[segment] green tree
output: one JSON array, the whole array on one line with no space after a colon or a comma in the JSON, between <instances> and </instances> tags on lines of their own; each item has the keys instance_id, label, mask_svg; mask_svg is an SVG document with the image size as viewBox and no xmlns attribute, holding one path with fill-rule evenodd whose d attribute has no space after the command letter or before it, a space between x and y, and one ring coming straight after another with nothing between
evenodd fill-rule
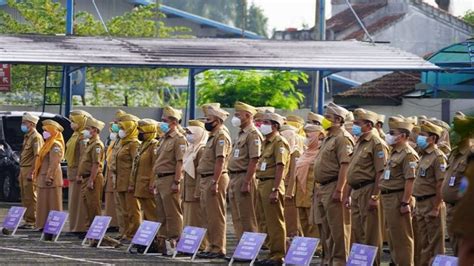
<instances>
[{"instance_id":1,"label":"green tree","mask_svg":"<svg viewBox=\"0 0 474 266\"><path fill-rule=\"evenodd\" d=\"M463 20L470 24L474 26L474 10L469 10L464 14L463 19Z\"/></svg>"},{"instance_id":2,"label":"green tree","mask_svg":"<svg viewBox=\"0 0 474 266\"><path fill-rule=\"evenodd\" d=\"M272 106L283 109L292 110L298 109L304 99L304 95L295 88L299 81L306 83L308 78L305 73L296 71L258 71L254 70L248 71L231 70L225 71L207 71L197 76L199 104L203 104L209 102L220 102L223 107L232 107L236 101L242 101L255 106Z\"/></svg>"},{"instance_id":3,"label":"green tree","mask_svg":"<svg viewBox=\"0 0 474 266\"><path fill-rule=\"evenodd\" d=\"M165 77L186 75L186 71L173 69L154 69L96 68L88 68L87 77L86 102L89 104L103 106L107 105L156 106L162 105L170 99L174 99L182 104L184 95L173 93L164 93L169 89L170 85L163 81ZM87 12L79 12L75 14L74 35L87 36L107 35L123 37L140 37L163 38L173 37L176 32L190 32L184 27L169 27L157 18L165 16L158 11L155 5L139 7L121 16L115 17L105 23L110 33L106 33L100 22ZM64 34L66 10L60 3L52 0L35 0L23 1L9 0L8 5L19 13L25 22L20 22L7 12L0 11L0 34L30 33L41 34ZM11 93L4 95L3 102L12 103L41 104L43 96L45 66L14 65L12 69L13 88ZM52 78L51 83L60 84L60 74ZM56 101L60 95L56 93L50 96Z\"/></svg>"}]
</instances>

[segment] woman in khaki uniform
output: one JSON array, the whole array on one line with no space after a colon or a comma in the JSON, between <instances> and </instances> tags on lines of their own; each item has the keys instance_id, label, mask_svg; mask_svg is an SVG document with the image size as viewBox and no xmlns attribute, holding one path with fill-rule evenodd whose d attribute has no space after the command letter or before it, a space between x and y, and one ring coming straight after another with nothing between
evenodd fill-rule
<instances>
[{"instance_id":1,"label":"woman in khaki uniform","mask_svg":"<svg viewBox=\"0 0 474 266\"><path fill-rule=\"evenodd\" d=\"M69 227L71 232L78 233L85 232L87 231L86 224L86 210L81 197L81 185L76 179L80 156L84 149L87 139L84 139L82 132L85 128L86 119L92 115L82 110L75 110L70 113L71 128L75 131L66 144L65 158L67 162L67 173L69 182L68 197Z\"/></svg>"},{"instance_id":2,"label":"woman in khaki uniform","mask_svg":"<svg viewBox=\"0 0 474 266\"><path fill-rule=\"evenodd\" d=\"M296 169L295 173L296 177L296 193L295 197L296 201L296 205L300 222L302 229L303 236L308 237L319 237L318 228L310 222L310 211L312 204L313 192L315 183L313 169L315 159L319 151L320 144L324 138L323 128L321 126L311 125L307 125L304 129L306 133L308 142L307 144L307 148L296 163Z\"/></svg>"},{"instance_id":3,"label":"woman in khaki uniform","mask_svg":"<svg viewBox=\"0 0 474 266\"><path fill-rule=\"evenodd\" d=\"M138 118L132 115L128 114L119 118L119 129L120 144L115 158L115 171L113 174L115 177L116 190L118 193L118 202L123 211L122 216L124 224L124 230L122 240L128 242L134 235L140 224L141 218L140 208L138 200L134 197L134 193L128 191L133 162L138 153L138 148L140 144L138 140Z\"/></svg>"},{"instance_id":4,"label":"woman in khaki uniform","mask_svg":"<svg viewBox=\"0 0 474 266\"><path fill-rule=\"evenodd\" d=\"M35 163L35 168L33 176L36 181L38 189L36 227L42 231L48 215L50 210L62 211L62 188L63 184L61 167L60 163L64 154L65 145L62 133L63 127L56 122L50 119L42 121L43 129L43 136L45 140L44 146L41 149Z\"/></svg>"},{"instance_id":5,"label":"woman in khaki uniform","mask_svg":"<svg viewBox=\"0 0 474 266\"><path fill-rule=\"evenodd\" d=\"M151 119L145 119L138 121L138 128L139 132L138 139L142 142L140 146L139 151L135 159L129 187L129 192L134 192L134 195L138 200L142 209L145 220L154 221L158 221L158 212L155 197L155 187L153 171L153 164L157 157L158 140L154 139L157 137L157 130L158 122Z\"/></svg>"},{"instance_id":6,"label":"woman in khaki uniform","mask_svg":"<svg viewBox=\"0 0 474 266\"><path fill-rule=\"evenodd\" d=\"M104 215L109 216L113 219L111 221L108 229L112 228L116 230L121 227L117 217L117 207L115 201L115 195L113 182L109 164L112 162L112 155L115 144L118 143L117 138L118 132L113 132L112 127L115 123L111 121L109 129L110 133L109 137L110 141L107 147L106 151L106 155L105 157L107 165L105 175L106 180L105 184L104 194L105 193L104 199L105 197Z\"/></svg>"}]
</instances>

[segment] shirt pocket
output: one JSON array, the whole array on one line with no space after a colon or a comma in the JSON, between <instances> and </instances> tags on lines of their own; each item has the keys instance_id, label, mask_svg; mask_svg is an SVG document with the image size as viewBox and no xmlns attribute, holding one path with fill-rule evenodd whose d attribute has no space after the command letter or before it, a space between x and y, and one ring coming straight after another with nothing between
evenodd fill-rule
<instances>
[{"instance_id":1,"label":"shirt pocket","mask_svg":"<svg viewBox=\"0 0 474 266\"><path fill-rule=\"evenodd\" d=\"M456 166L455 164L455 168L454 172L453 172L456 177L463 177L467 166L466 162L463 160L464 161L460 161Z\"/></svg>"},{"instance_id":2,"label":"shirt pocket","mask_svg":"<svg viewBox=\"0 0 474 266\"><path fill-rule=\"evenodd\" d=\"M165 147L164 148L165 151L168 152L172 151L174 146L174 143L167 143Z\"/></svg>"},{"instance_id":3,"label":"shirt pocket","mask_svg":"<svg viewBox=\"0 0 474 266\"><path fill-rule=\"evenodd\" d=\"M417 177L424 178L426 178L428 176L428 172L430 167L430 161L424 161L420 163L417 170Z\"/></svg>"}]
</instances>

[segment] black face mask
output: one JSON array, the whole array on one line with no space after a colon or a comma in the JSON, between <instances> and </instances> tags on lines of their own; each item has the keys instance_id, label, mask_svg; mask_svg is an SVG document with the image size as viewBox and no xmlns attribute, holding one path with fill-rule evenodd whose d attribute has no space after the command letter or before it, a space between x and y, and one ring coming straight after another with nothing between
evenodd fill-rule
<instances>
[{"instance_id":1,"label":"black face mask","mask_svg":"<svg viewBox=\"0 0 474 266\"><path fill-rule=\"evenodd\" d=\"M142 133L139 133L138 136L138 140L140 141L144 141L145 140L145 136L144 135L146 134Z\"/></svg>"},{"instance_id":2,"label":"black face mask","mask_svg":"<svg viewBox=\"0 0 474 266\"><path fill-rule=\"evenodd\" d=\"M214 121L210 122L206 122L205 124L205 128L207 131L211 131L215 128Z\"/></svg>"}]
</instances>

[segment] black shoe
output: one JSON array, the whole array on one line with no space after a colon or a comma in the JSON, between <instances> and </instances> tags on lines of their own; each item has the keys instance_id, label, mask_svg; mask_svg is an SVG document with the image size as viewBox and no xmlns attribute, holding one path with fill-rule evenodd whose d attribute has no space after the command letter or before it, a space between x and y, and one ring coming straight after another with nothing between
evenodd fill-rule
<instances>
[{"instance_id":1,"label":"black shoe","mask_svg":"<svg viewBox=\"0 0 474 266\"><path fill-rule=\"evenodd\" d=\"M201 252L196 255L198 258L208 258L209 254L212 254L209 252Z\"/></svg>"},{"instance_id":2,"label":"black shoe","mask_svg":"<svg viewBox=\"0 0 474 266\"><path fill-rule=\"evenodd\" d=\"M75 232L76 236L80 239L84 239L84 237L88 234L85 232Z\"/></svg>"},{"instance_id":3,"label":"black shoe","mask_svg":"<svg viewBox=\"0 0 474 266\"><path fill-rule=\"evenodd\" d=\"M251 263L251 260L242 259L234 258L234 261L232 262L241 263ZM229 257L227 256L226 255L225 260L230 262L232 259L232 257ZM257 259L256 258L255 263L259 260Z\"/></svg>"},{"instance_id":4,"label":"black shoe","mask_svg":"<svg viewBox=\"0 0 474 266\"><path fill-rule=\"evenodd\" d=\"M12 232L5 228L2 228L2 234L7 235L11 235L12 233Z\"/></svg>"},{"instance_id":5,"label":"black shoe","mask_svg":"<svg viewBox=\"0 0 474 266\"><path fill-rule=\"evenodd\" d=\"M22 229L31 230L35 228L34 225L28 224L24 224L20 226L19 225L18 229Z\"/></svg>"},{"instance_id":6,"label":"black shoe","mask_svg":"<svg viewBox=\"0 0 474 266\"><path fill-rule=\"evenodd\" d=\"M119 228L117 227L109 227L106 232L108 233L112 233L119 232Z\"/></svg>"},{"instance_id":7,"label":"black shoe","mask_svg":"<svg viewBox=\"0 0 474 266\"><path fill-rule=\"evenodd\" d=\"M44 234L44 236L43 240L46 241L52 241L53 239L53 235L51 234L46 234L48 233Z\"/></svg>"},{"instance_id":8,"label":"black shoe","mask_svg":"<svg viewBox=\"0 0 474 266\"><path fill-rule=\"evenodd\" d=\"M225 259L226 255L222 253L208 253L210 254L206 257L209 259Z\"/></svg>"},{"instance_id":9,"label":"black shoe","mask_svg":"<svg viewBox=\"0 0 474 266\"><path fill-rule=\"evenodd\" d=\"M283 264L283 260L262 260L264 261L259 261L255 263L255 265L268 266L281 266Z\"/></svg>"}]
</instances>

